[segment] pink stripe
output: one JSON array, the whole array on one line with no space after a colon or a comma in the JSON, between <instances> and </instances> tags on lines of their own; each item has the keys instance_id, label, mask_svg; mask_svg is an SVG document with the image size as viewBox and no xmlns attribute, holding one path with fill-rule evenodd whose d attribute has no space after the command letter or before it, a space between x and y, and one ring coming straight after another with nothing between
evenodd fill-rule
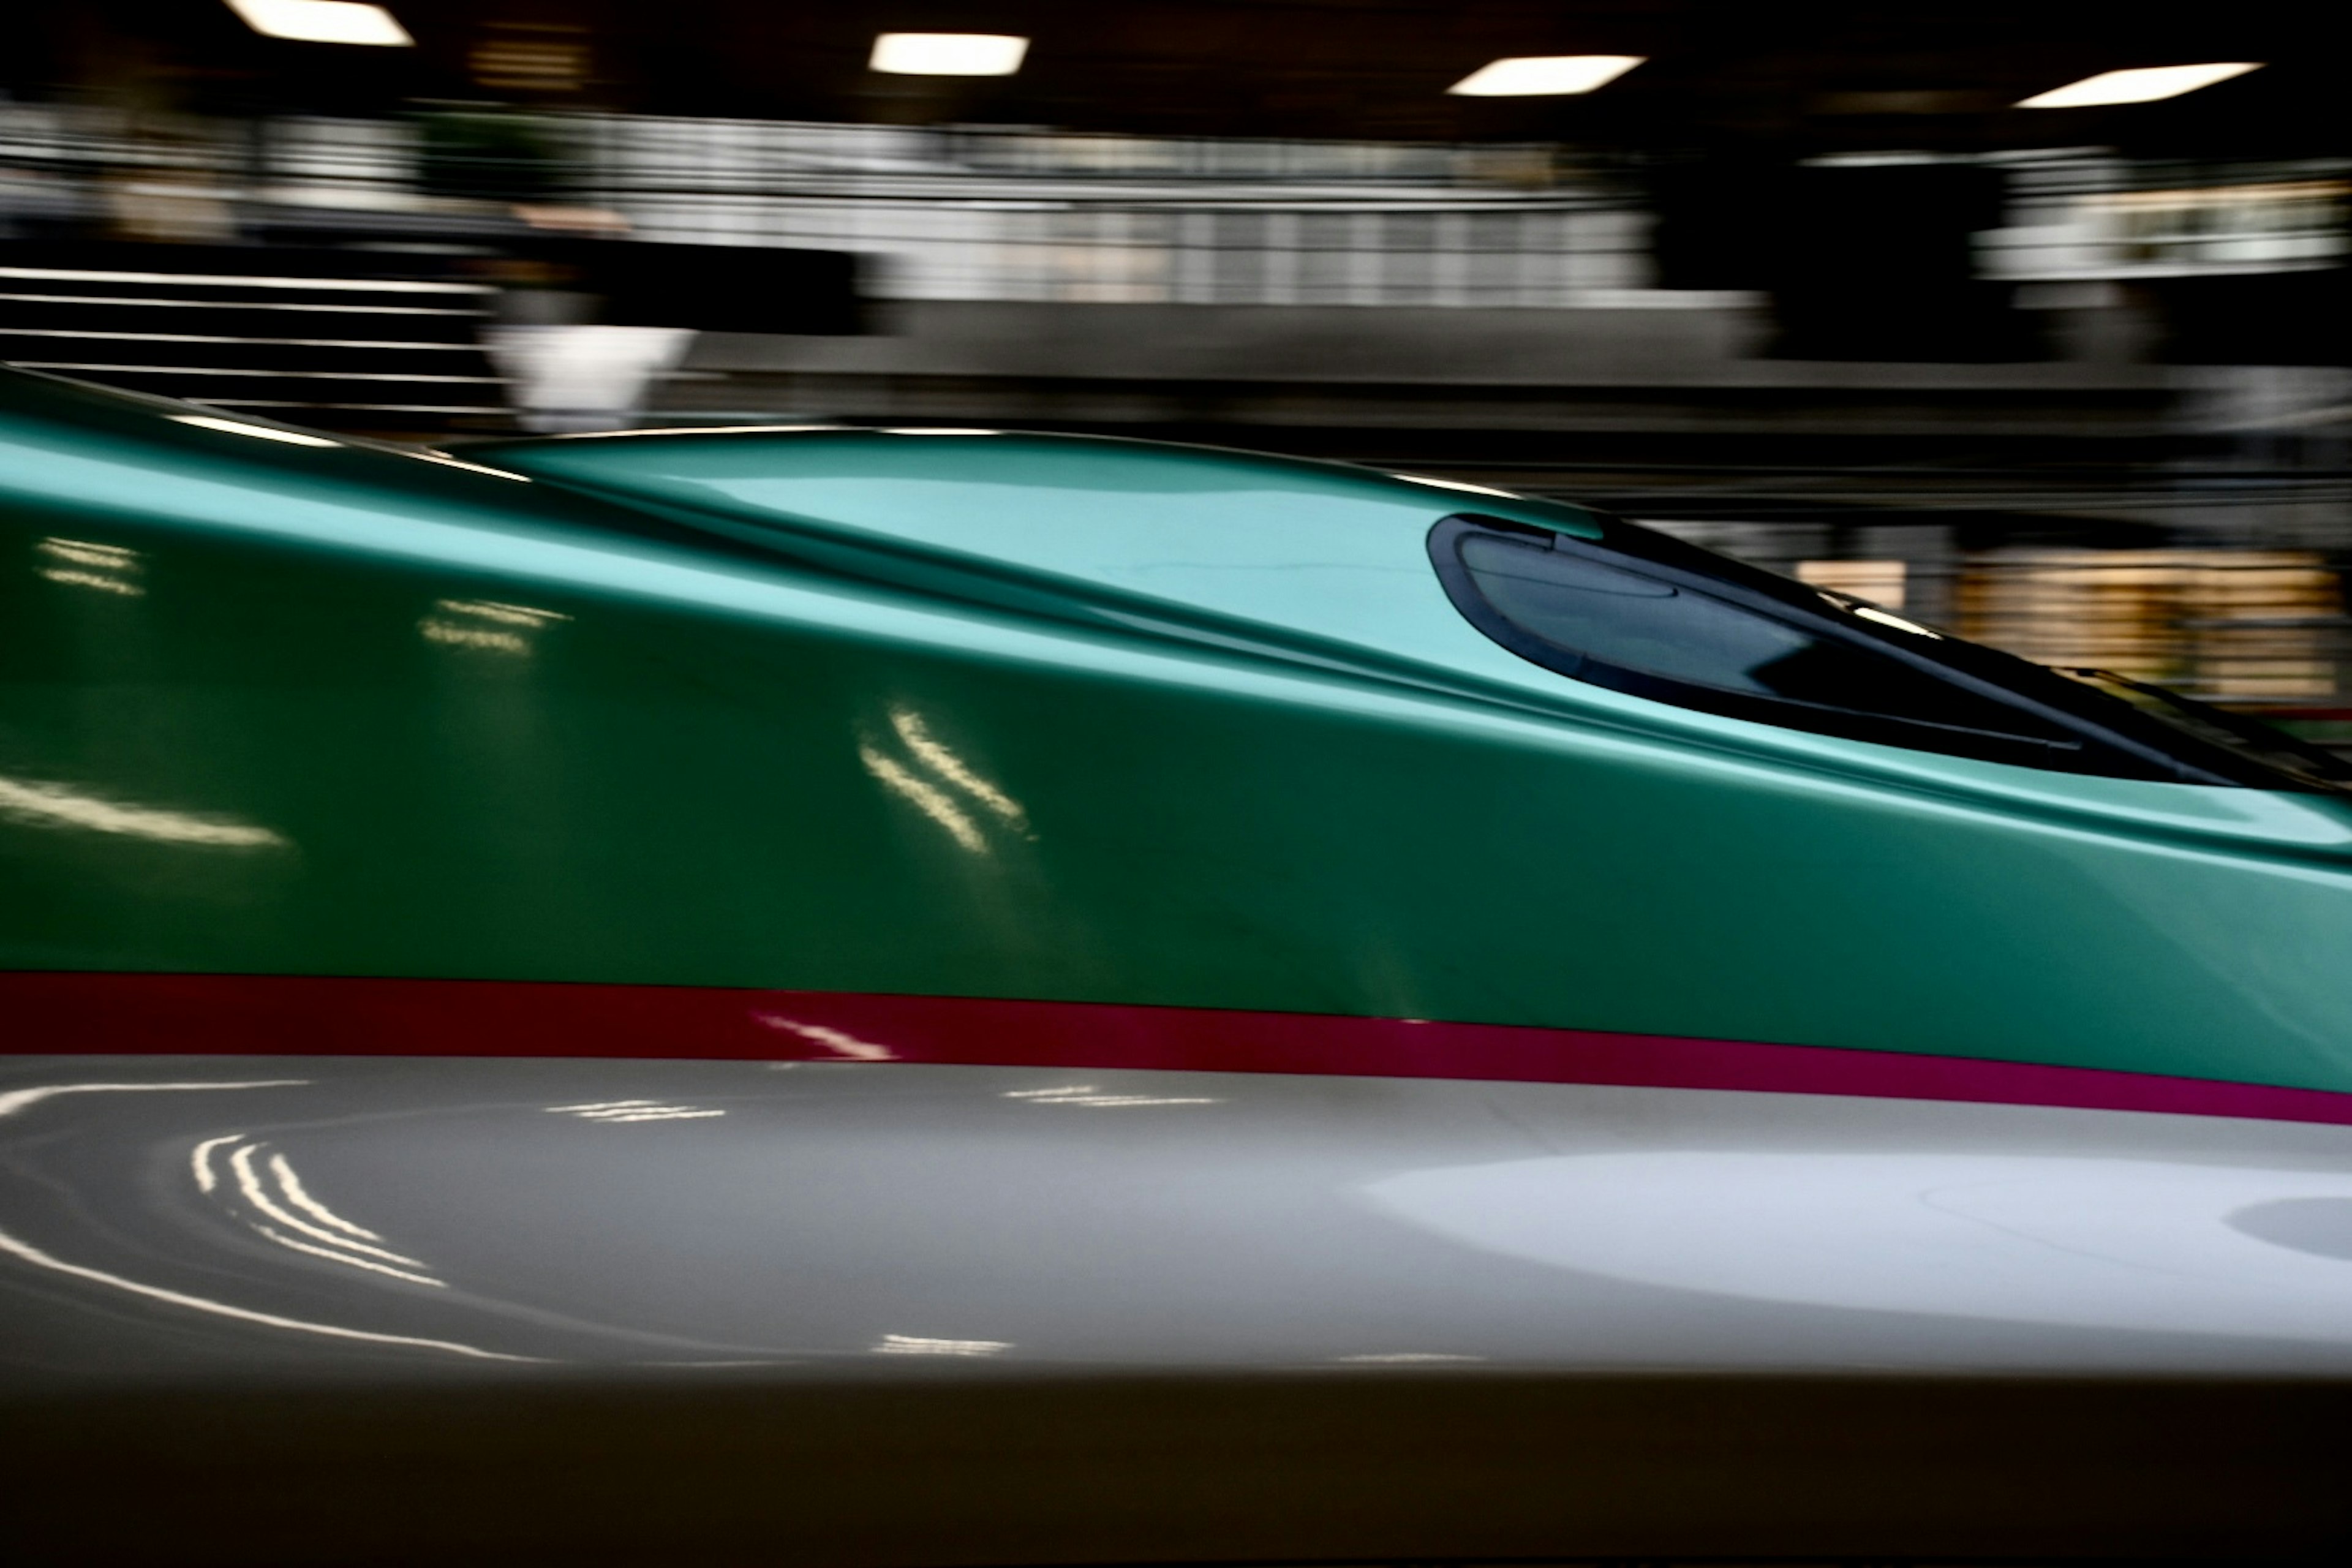
<instances>
[{"instance_id":1,"label":"pink stripe","mask_svg":"<svg viewBox=\"0 0 2352 1568\"><path fill-rule=\"evenodd\" d=\"M0 972L0 1011L9 1051L19 1054L367 1055L889 1061L1091 1069L1127 1068L1597 1084L1932 1100L2165 1112L2352 1124L2352 1094L2098 1069L1893 1052L1522 1026L1200 1008L817 992L485 981Z\"/></svg>"}]
</instances>

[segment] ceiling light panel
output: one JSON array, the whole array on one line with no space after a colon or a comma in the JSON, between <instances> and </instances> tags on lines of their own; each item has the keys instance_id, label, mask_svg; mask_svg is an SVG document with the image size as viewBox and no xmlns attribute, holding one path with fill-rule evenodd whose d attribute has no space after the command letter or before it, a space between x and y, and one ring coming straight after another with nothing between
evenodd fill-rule
<instances>
[{"instance_id":1,"label":"ceiling light panel","mask_svg":"<svg viewBox=\"0 0 2352 1568\"><path fill-rule=\"evenodd\" d=\"M1645 61L1646 57L1611 55L1506 58L1490 62L1447 89L1454 95L1487 97L1572 95L1590 92L1612 81Z\"/></svg>"},{"instance_id":2,"label":"ceiling light panel","mask_svg":"<svg viewBox=\"0 0 2352 1568\"><path fill-rule=\"evenodd\" d=\"M890 74L968 77L1010 76L1019 71L1030 41L1025 37L986 34L886 33L877 36L869 60L869 69Z\"/></svg>"},{"instance_id":3,"label":"ceiling light panel","mask_svg":"<svg viewBox=\"0 0 2352 1568\"><path fill-rule=\"evenodd\" d=\"M268 37L289 40L385 47L409 47L415 40L384 6L351 0L226 0L233 11L255 31Z\"/></svg>"},{"instance_id":4,"label":"ceiling light panel","mask_svg":"<svg viewBox=\"0 0 2352 1568\"><path fill-rule=\"evenodd\" d=\"M2179 96L2262 68L2260 63L2231 62L2124 69L2104 72L2021 100L2016 108L2060 109L2154 101Z\"/></svg>"}]
</instances>

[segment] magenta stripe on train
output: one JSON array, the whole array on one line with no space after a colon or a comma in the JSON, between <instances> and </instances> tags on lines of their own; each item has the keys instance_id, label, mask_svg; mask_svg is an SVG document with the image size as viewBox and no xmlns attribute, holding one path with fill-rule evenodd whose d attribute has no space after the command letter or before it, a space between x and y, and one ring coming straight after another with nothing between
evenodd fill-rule
<instances>
[{"instance_id":1,"label":"magenta stripe on train","mask_svg":"<svg viewBox=\"0 0 2352 1568\"><path fill-rule=\"evenodd\" d=\"M1068 1068L1209 1071L1589 1084L1874 1097L2163 1112L2352 1124L2352 1094L2111 1070L1895 1052L1545 1027L1187 1007L799 991L469 980L0 972L0 1036L10 1054L426 1056L864 1061Z\"/></svg>"}]
</instances>

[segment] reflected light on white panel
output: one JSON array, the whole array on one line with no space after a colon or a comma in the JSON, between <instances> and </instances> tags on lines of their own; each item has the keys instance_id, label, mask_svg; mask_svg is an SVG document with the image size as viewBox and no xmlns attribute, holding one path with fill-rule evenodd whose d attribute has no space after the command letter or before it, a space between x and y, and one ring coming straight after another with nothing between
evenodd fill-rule
<instances>
[{"instance_id":1,"label":"reflected light on white panel","mask_svg":"<svg viewBox=\"0 0 2352 1568\"><path fill-rule=\"evenodd\" d=\"M1010 1342L946 1339L889 1333L885 1333L872 1348L875 1353L966 1356L990 1356L1012 1348Z\"/></svg>"},{"instance_id":2,"label":"reflected light on white panel","mask_svg":"<svg viewBox=\"0 0 2352 1568\"><path fill-rule=\"evenodd\" d=\"M269 1221L338 1250L327 1250L292 1239L257 1221L247 1221L278 1244L345 1264L393 1275L415 1282L441 1288L442 1280L367 1262L367 1257L418 1269L427 1267L421 1260L341 1235L301 1218L279 1202L265 1183L256 1162L261 1146L249 1142L234 1149L227 1161L239 1193L247 1204ZM274 1162L273 1176L281 1170L290 1177L291 1170L281 1159ZM337 1226L351 1231L358 1228L338 1219Z\"/></svg>"},{"instance_id":3,"label":"reflected light on white panel","mask_svg":"<svg viewBox=\"0 0 2352 1568\"><path fill-rule=\"evenodd\" d=\"M2352 1213L2352 1171L2044 1154L1671 1150L1560 1156L1412 1171L1371 1182L1360 1191L1387 1214L1462 1244L1586 1277L1602 1276L1687 1292L1866 1311L2106 1331L2352 1343L2352 1268L2335 1254L2275 1239L2243 1223L2248 1210L2290 1203L2325 1213Z\"/></svg>"},{"instance_id":4,"label":"reflected light on white panel","mask_svg":"<svg viewBox=\"0 0 2352 1568\"><path fill-rule=\"evenodd\" d=\"M69 1094L171 1092L243 1089L305 1086L311 1080L283 1079L279 1079L201 1082L100 1082L39 1086L0 1093L0 1118L9 1117L54 1097Z\"/></svg>"},{"instance_id":5,"label":"reflected light on white panel","mask_svg":"<svg viewBox=\"0 0 2352 1568\"><path fill-rule=\"evenodd\" d=\"M644 1100L626 1100L545 1108L550 1113L571 1114L582 1120L607 1125L651 1121L712 1119L726 1115L725 1110L673 1104Z\"/></svg>"},{"instance_id":6,"label":"reflected light on white panel","mask_svg":"<svg viewBox=\"0 0 2352 1568\"><path fill-rule=\"evenodd\" d=\"M1040 1104L1119 1108L1210 1105L1224 1103L1222 1099L1211 1097L1107 1093L1088 1084L1033 1090L1006 1091L1002 1098Z\"/></svg>"},{"instance_id":7,"label":"reflected light on white panel","mask_svg":"<svg viewBox=\"0 0 2352 1568\"><path fill-rule=\"evenodd\" d=\"M92 1268L66 1261L5 1232L0 1232L0 1252L36 1267L156 1301L249 1323L364 1342L440 1351L471 1358L520 1363L533 1362L536 1358L499 1352L463 1343L368 1331L280 1316L139 1281Z\"/></svg>"}]
</instances>

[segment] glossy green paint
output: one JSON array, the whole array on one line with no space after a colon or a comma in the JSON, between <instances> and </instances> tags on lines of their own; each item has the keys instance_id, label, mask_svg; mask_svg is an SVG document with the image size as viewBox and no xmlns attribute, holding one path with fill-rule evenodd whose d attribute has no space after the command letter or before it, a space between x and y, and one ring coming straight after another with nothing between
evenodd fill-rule
<instances>
[{"instance_id":1,"label":"glossy green paint","mask_svg":"<svg viewBox=\"0 0 2352 1568\"><path fill-rule=\"evenodd\" d=\"M171 406L11 380L0 406L0 966L499 977L979 994L1423 1016L1962 1054L2352 1089L2352 814L2317 798L2043 773L1770 730L1580 686L1512 658L1458 620L1425 563L1427 528L1465 507L1582 530L1574 510L1444 490L1339 467L1075 438L811 433L569 440L474 450L517 479L359 447L314 447L173 423Z\"/></svg>"}]
</instances>

